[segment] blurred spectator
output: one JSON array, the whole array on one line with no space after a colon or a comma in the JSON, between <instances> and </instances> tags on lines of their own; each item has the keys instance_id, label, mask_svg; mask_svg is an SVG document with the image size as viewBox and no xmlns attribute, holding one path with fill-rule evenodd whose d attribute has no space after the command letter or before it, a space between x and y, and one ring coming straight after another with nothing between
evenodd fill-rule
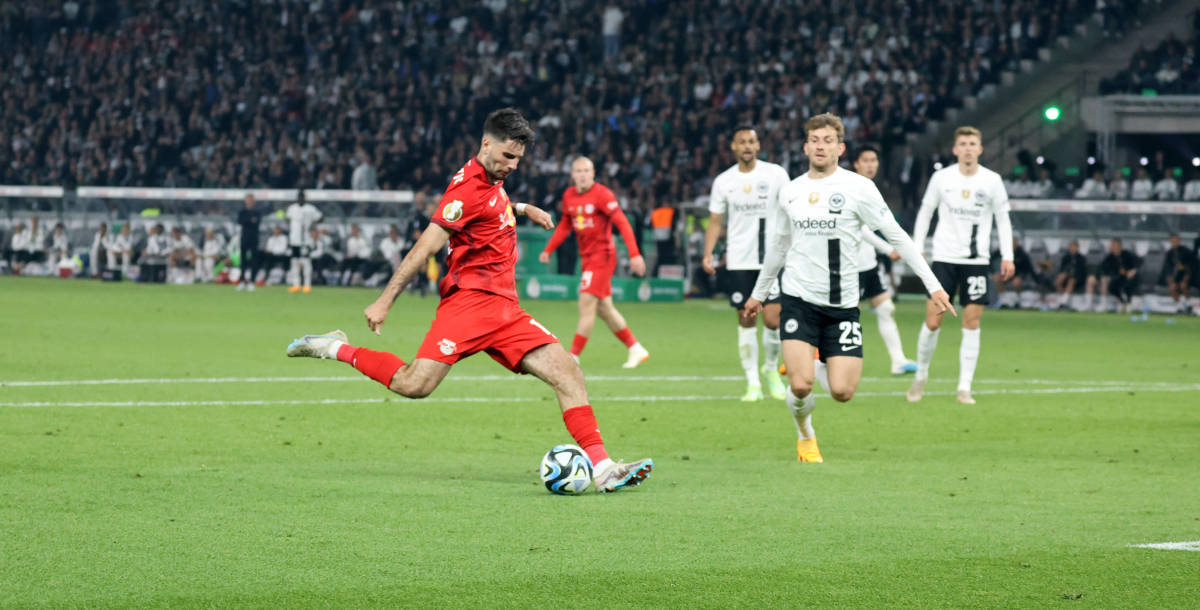
<instances>
[{"instance_id":1,"label":"blurred spectator","mask_svg":"<svg viewBox=\"0 0 1200 610\"><path fill-rule=\"evenodd\" d=\"M259 248L262 211L256 208L256 200L252 194L246 194L244 198L244 208L239 211L236 219L239 226L239 243L238 260L240 268L237 290L254 290L256 271L262 264L262 254Z\"/></svg>"},{"instance_id":2,"label":"blurred spectator","mask_svg":"<svg viewBox=\"0 0 1200 610\"><path fill-rule=\"evenodd\" d=\"M170 238L168 242L168 252L167 259L168 265L166 282L171 283L191 283L195 280L194 273L198 259L195 243L180 227L176 226L171 229Z\"/></svg>"},{"instance_id":3,"label":"blurred spectator","mask_svg":"<svg viewBox=\"0 0 1200 610\"><path fill-rule=\"evenodd\" d=\"M1019 294L1026 279L1032 280L1036 283L1038 276L1027 251L1021 246L1018 238L1014 236L1012 240L1013 246L1015 273L1006 283L1002 278L1002 274L997 272L992 275L997 294L997 304L999 308L1011 307L1020 308ZM998 269L1001 255L998 250L992 252L991 259L994 268ZM1006 291L1011 286L1011 292Z\"/></svg>"},{"instance_id":4,"label":"blurred spectator","mask_svg":"<svg viewBox=\"0 0 1200 610\"><path fill-rule=\"evenodd\" d=\"M1197 271L1197 260L1195 252L1182 245L1181 239L1178 234L1171 234L1169 238L1169 247L1164 258L1163 268L1160 274L1159 282L1167 285L1171 298L1176 304L1177 309L1182 310L1186 303L1190 284Z\"/></svg>"},{"instance_id":5,"label":"blurred spectator","mask_svg":"<svg viewBox=\"0 0 1200 610\"><path fill-rule=\"evenodd\" d=\"M900 186L901 196L901 204L903 209L917 208L919 204L919 196L920 185L924 177L921 174L922 165L915 156L910 145L905 145L904 154L898 165L898 172L896 178Z\"/></svg>"},{"instance_id":6,"label":"blurred spectator","mask_svg":"<svg viewBox=\"0 0 1200 610\"><path fill-rule=\"evenodd\" d=\"M345 256L340 266L341 276L339 280L339 285L354 285L357 277L357 282L361 282L366 271L365 267L371 257L373 250L367 238L362 235L362 231L359 225L355 224L351 226L351 232L345 243Z\"/></svg>"},{"instance_id":7,"label":"blurred spectator","mask_svg":"<svg viewBox=\"0 0 1200 610\"><path fill-rule=\"evenodd\" d=\"M155 224L147 235L145 245L142 249L138 261L140 266L138 279L142 282L151 282L162 283L166 281L167 256L170 252L170 245L162 224Z\"/></svg>"},{"instance_id":8,"label":"blurred spectator","mask_svg":"<svg viewBox=\"0 0 1200 610\"><path fill-rule=\"evenodd\" d=\"M1110 191L1105 185L1104 175L1102 170L1096 169L1091 176L1084 181L1080 188L1075 191L1075 198L1080 199L1105 199L1109 197Z\"/></svg>"},{"instance_id":9,"label":"blurred spectator","mask_svg":"<svg viewBox=\"0 0 1200 610\"><path fill-rule=\"evenodd\" d=\"M1111 199L1120 200L1128 199L1130 194L1130 189L1129 182L1124 177L1123 173L1118 173L1109 184L1109 196Z\"/></svg>"},{"instance_id":10,"label":"blurred spectator","mask_svg":"<svg viewBox=\"0 0 1200 610\"><path fill-rule=\"evenodd\" d=\"M389 234L380 242L379 247L380 253L382 257L387 264L387 274L392 274L399 265L406 245L398 227L392 224L389 228Z\"/></svg>"},{"instance_id":11,"label":"blurred spectator","mask_svg":"<svg viewBox=\"0 0 1200 610\"><path fill-rule=\"evenodd\" d=\"M1056 281L1056 289L1059 294L1059 307L1065 309L1070 307L1070 297L1086 287L1088 278L1086 258L1080 253L1078 241L1072 240L1062 258L1059 267L1059 271Z\"/></svg>"},{"instance_id":12,"label":"blurred spectator","mask_svg":"<svg viewBox=\"0 0 1200 610\"><path fill-rule=\"evenodd\" d=\"M30 237L30 233L28 228L23 221L17 221L13 228L7 253L9 263L9 267L13 275L21 275L26 264L30 262L28 244Z\"/></svg>"},{"instance_id":13,"label":"blurred spectator","mask_svg":"<svg viewBox=\"0 0 1200 610\"><path fill-rule=\"evenodd\" d=\"M227 258L227 243L225 237L210 227L205 229L203 243L197 266L198 279L202 282L208 282L213 281L217 263Z\"/></svg>"},{"instance_id":14,"label":"blurred spectator","mask_svg":"<svg viewBox=\"0 0 1200 610\"><path fill-rule=\"evenodd\" d=\"M267 277L273 269L278 268L286 274L289 268L291 250L288 237L284 232L283 226L277 224L272 228L272 233L267 239L264 251L263 264L259 269L259 274L254 282L259 285L265 283Z\"/></svg>"},{"instance_id":15,"label":"blurred spectator","mask_svg":"<svg viewBox=\"0 0 1200 610\"><path fill-rule=\"evenodd\" d=\"M54 228L53 232L49 238L48 259L52 266L57 266L60 261L71 258L71 254L69 238L67 234L65 226L62 222L57 222Z\"/></svg>"},{"instance_id":16,"label":"blurred spectator","mask_svg":"<svg viewBox=\"0 0 1200 610\"><path fill-rule=\"evenodd\" d=\"M358 163L352 174L351 183L352 190L378 190L377 175L375 168L370 164L370 157L361 147L357 152L356 156Z\"/></svg>"},{"instance_id":17,"label":"blurred spectator","mask_svg":"<svg viewBox=\"0 0 1200 610\"><path fill-rule=\"evenodd\" d=\"M1170 170L1167 170L1162 176L1154 185L1154 195L1157 200L1164 201L1178 201L1180 198L1180 185L1175 179Z\"/></svg>"},{"instance_id":18,"label":"blurred spectator","mask_svg":"<svg viewBox=\"0 0 1200 610\"><path fill-rule=\"evenodd\" d=\"M1036 198L1048 198L1053 195L1055 187L1054 182L1051 180L1049 170L1044 167L1039 167L1038 171L1039 173L1038 180L1034 182L1030 190L1029 196Z\"/></svg>"},{"instance_id":19,"label":"blurred spectator","mask_svg":"<svg viewBox=\"0 0 1200 610\"><path fill-rule=\"evenodd\" d=\"M90 277L97 278L109 267L107 251L112 241L112 236L109 235L107 222L100 222L97 232L89 249L88 268L88 273Z\"/></svg>"},{"instance_id":20,"label":"blurred spectator","mask_svg":"<svg viewBox=\"0 0 1200 610\"><path fill-rule=\"evenodd\" d=\"M130 224L126 223L121 226L119 231L105 246L107 257L106 263L111 271L119 264L120 274L124 277L129 277L133 251L133 244Z\"/></svg>"},{"instance_id":21,"label":"blurred spectator","mask_svg":"<svg viewBox=\"0 0 1200 610\"><path fill-rule=\"evenodd\" d=\"M1134 200L1147 200L1151 199L1154 192L1154 183L1149 177L1144 167L1138 167L1136 177L1131 186L1130 198Z\"/></svg>"},{"instance_id":22,"label":"blurred spectator","mask_svg":"<svg viewBox=\"0 0 1200 610\"><path fill-rule=\"evenodd\" d=\"M1200 201L1200 171L1193 169L1190 171L1191 177L1184 185L1182 197L1183 201Z\"/></svg>"},{"instance_id":23,"label":"blurred spectator","mask_svg":"<svg viewBox=\"0 0 1200 610\"><path fill-rule=\"evenodd\" d=\"M1110 243L1109 253L1102 260L1096 274L1088 278L1087 291L1089 298L1095 297L1099 299L1098 311L1111 310L1106 301L1110 295L1117 300L1116 311L1127 312L1131 301L1137 293L1140 279L1139 270L1142 261L1132 252L1124 250L1120 239L1113 239Z\"/></svg>"}]
</instances>

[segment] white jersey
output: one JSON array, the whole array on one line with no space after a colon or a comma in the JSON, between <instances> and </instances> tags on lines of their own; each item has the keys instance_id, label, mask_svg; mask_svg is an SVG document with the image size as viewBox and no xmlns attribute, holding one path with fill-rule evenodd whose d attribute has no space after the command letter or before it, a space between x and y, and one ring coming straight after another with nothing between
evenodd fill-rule
<instances>
[{"instance_id":1,"label":"white jersey","mask_svg":"<svg viewBox=\"0 0 1200 610\"><path fill-rule=\"evenodd\" d=\"M203 256L208 257L216 257L221 255L225 249L226 242L224 238L221 234L214 234L213 238L205 240L203 248Z\"/></svg>"},{"instance_id":2,"label":"white jersey","mask_svg":"<svg viewBox=\"0 0 1200 610\"><path fill-rule=\"evenodd\" d=\"M360 235L359 237L352 236L346 239L346 258L354 258L366 259L371 257L372 248L368 240Z\"/></svg>"},{"instance_id":3,"label":"white jersey","mask_svg":"<svg viewBox=\"0 0 1200 610\"><path fill-rule=\"evenodd\" d=\"M930 269L894 218L874 183L861 175L838 167L831 175L816 180L805 174L793 180L780 191L776 208L775 233L752 297L760 301L765 299L775 274L783 267L782 292L811 304L839 308L857 308L859 300L858 272L860 247L863 241L863 228L881 231L909 263L931 293L942 289Z\"/></svg>"},{"instance_id":4,"label":"white jersey","mask_svg":"<svg viewBox=\"0 0 1200 610\"><path fill-rule=\"evenodd\" d=\"M296 246L304 245L306 238L313 224L320 220L322 215L316 207L309 203L293 203L286 209L286 216L289 220L289 245Z\"/></svg>"},{"instance_id":5,"label":"white jersey","mask_svg":"<svg viewBox=\"0 0 1200 610\"><path fill-rule=\"evenodd\" d=\"M1008 196L1000 175L980 165L973 176L965 176L960 171L957 163L936 172L931 176L915 223L914 240L919 248L924 249L924 243L934 211L938 212L938 224L933 239L932 261L968 265L989 265L991 230L994 218L998 230L999 244L1003 260L1013 261L1011 228Z\"/></svg>"},{"instance_id":6,"label":"white jersey","mask_svg":"<svg viewBox=\"0 0 1200 610\"><path fill-rule=\"evenodd\" d=\"M772 214L768 210L775 204L779 190L790 181L785 169L775 164L759 160L751 172L741 172L736 164L719 175L713 180L709 208L710 213L725 214L728 220L726 236L726 268L730 270L756 270L761 269L768 238L771 233Z\"/></svg>"},{"instance_id":7,"label":"white jersey","mask_svg":"<svg viewBox=\"0 0 1200 610\"><path fill-rule=\"evenodd\" d=\"M279 235L271 235L268 239L266 243L265 249L267 253L278 256L288 254L288 243L287 236L281 234Z\"/></svg>"}]
</instances>

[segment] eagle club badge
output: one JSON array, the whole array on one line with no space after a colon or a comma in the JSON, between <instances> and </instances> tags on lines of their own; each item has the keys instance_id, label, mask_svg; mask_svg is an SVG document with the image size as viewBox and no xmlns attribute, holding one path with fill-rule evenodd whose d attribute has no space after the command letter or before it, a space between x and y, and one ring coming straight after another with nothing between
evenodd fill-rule
<instances>
[{"instance_id":1,"label":"eagle club badge","mask_svg":"<svg viewBox=\"0 0 1200 610\"><path fill-rule=\"evenodd\" d=\"M840 213L844 207L846 202L845 197L840 193L834 193L829 199L828 207L831 213Z\"/></svg>"},{"instance_id":2,"label":"eagle club badge","mask_svg":"<svg viewBox=\"0 0 1200 610\"><path fill-rule=\"evenodd\" d=\"M458 221L463 216L463 202L459 200L454 200L445 205L442 212L443 219L448 222L452 223Z\"/></svg>"},{"instance_id":3,"label":"eagle club badge","mask_svg":"<svg viewBox=\"0 0 1200 610\"><path fill-rule=\"evenodd\" d=\"M820 198L819 193L815 192L810 192L808 198L808 202L811 204L816 204Z\"/></svg>"}]
</instances>

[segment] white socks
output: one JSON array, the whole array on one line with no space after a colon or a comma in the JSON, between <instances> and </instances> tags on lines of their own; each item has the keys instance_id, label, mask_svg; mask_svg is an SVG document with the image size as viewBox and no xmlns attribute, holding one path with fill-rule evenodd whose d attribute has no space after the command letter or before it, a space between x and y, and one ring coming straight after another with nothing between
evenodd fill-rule
<instances>
[{"instance_id":1,"label":"white socks","mask_svg":"<svg viewBox=\"0 0 1200 610\"><path fill-rule=\"evenodd\" d=\"M895 309L894 303L889 299L873 309L876 316L879 331L890 357L894 369L909 362L903 352L902 344L897 325L893 316Z\"/></svg>"},{"instance_id":2,"label":"white socks","mask_svg":"<svg viewBox=\"0 0 1200 610\"><path fill-rule=\"evenodd\" d=\"M799 438L803 440L807 440L815 437L815 432L811 423L811 415L815 407L815 397L811 393L804 398L797 398L789 387L786 397L786 404L792 413L797 430Z\"/></svg>"},{"instance_id":3,"label":"white socks","mask_svg":"<svg viewBox=\"0 0 1200 610\"><path fill-rule=\"evenodd\" d=\"M971 387L978 359L980 348L980 337L981 329L964 329L962 331L962 338L960 348L960 373L957 391L969 392Z\"/></svg>"},{"instance_id":4,"label":"white socks","mask_svg":"<svg viewBox=\"0 0 1200 610\"><path fill-rule=\"evenodd\" d=\"M936 349L940 330L930 330L923 321L918 340L917 363L918 368L915 377L922 380L927 379L929 375L929 370L933 355Z\"/></svg>"},{"instance_id":5,"label":"white socks","mask_svg":"<svg viewBox=\"0 0 1200 610\"><path fill-rule=\"evenodd\" d=\"M761 386L758 369L758 352L757 327L747 327L738 326L738 353L748 384L756 386Z\"/></svg>"},{"instance_id":6,"label":"white socks","mask_svg":"<svg viewBox=\"0 0 1200 610\"><path fill-rule=\"evenodd\" d=\"M831 394L828 373L828 369L826 363L820 360L814 360L814 378L821 386L827 394Z\"/></svg>"},{"instance_id":7,"label":"white socks","mask_svg":"<svg viewBox=\"0 0 1200 610\"><path fill-rule=\"evenodd\" d=\"M762 337L762 342L764 361L764 365L773 370L777 369L781 350L780 332L778 328L772 329L764 327Z\"/></svg>"}]
</instances>

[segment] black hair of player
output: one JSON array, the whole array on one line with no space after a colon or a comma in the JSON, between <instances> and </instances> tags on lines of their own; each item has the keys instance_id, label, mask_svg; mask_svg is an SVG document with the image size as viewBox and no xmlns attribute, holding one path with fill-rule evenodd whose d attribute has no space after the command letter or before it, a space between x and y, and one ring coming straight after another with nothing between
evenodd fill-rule
<instances>
[{"instance_id":1,"label":"black hair of player","mask_svg":"<svg viewBox=\"0 0 1200 610\"><path fill-rule=\"evenodd\" d=\"M513 141L527 147L533 143L535 137L535 133L529 122L517 109L509 107L494 111L488 115L484 123L484 135L500 142Z\"/></svg>"},{"instance_id":2,"label":"black hair of player","mask_svg":"<svg viewBox=\"0 0 1200 610\"><path fill-rule=\"evenodd\" d=\"M875 154L878 160L880 158L880 154L878 149L870 145L864 145L857 148L854 155L853 159L853 163L857 163L863 154L867 152L871 152Z\"/></svg>"},{"instance_id":3,"label":"black hair of player","mask_svg":"<svg viewBox=\"0 0 1200 610\"><path fill-rule=\"evenodd\" d=\"M757 131L754 126L747 124L740 124L733 129L730 135L731 141L736 139L738 133L745 131L754 131L757 135Z\"/></svg>"},{"instance_id":4,"label":"black hair of player","mask_svg":"<svg viewBox=\"0 0 1200 610\"><path fill-rule=\"evenodd\" d=\"M297 203L303 205L305 202L305 190L301 188L302 189L297 189Z\"/></svg>"}]
</instances>

